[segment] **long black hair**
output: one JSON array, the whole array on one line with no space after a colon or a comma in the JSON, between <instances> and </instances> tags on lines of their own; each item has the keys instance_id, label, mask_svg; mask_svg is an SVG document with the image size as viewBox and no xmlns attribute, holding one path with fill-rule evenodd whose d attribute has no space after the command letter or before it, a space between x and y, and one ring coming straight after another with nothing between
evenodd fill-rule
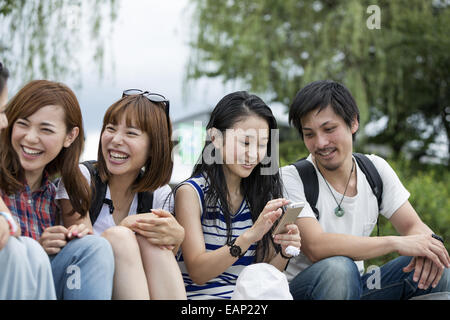
<instances>
[{"instance_id":1,"label":"long black hair","mask_svg":"<svg viewBox=\"0 0 450 320\"><path fill-rule=\"evenodd\" d=\"M227 95L219 102L213 111L206 130L214 128L220 131L224 134L227 129L231 129L235 123L245 119L246 117L255 115L267 121L270 131L267 149L266 160L269 158L275 162L276 171L272 174L261 174L264 167L274 166L274 164L266 161L262 161L256 166L248 177L241 180L241 191L249 206L253 222L256 221L268 201L273 199L282 197L282 192L281 181L278 171L278 159L274 159L274 154L279 154L272 148L277 145L278 141L272 141L272 134L277 128L277 122L271 110L264 102L261 98L243 91L239 91ZM191 177L202 175L206 178L209 183L209 189L205 196L205 201L206 207L220 205L225 218L227 229L227 244L232 240L231 221L231 214L229 204L229 191L225 182L223 167L221 163L208 163L204 158L206 154L205 150L211 150L212 141L207 140L199 160L195 166ZM263 261L269 253L269 245L272 244L276 249L269 231L257 245L256 256L256 261Z\"/></svg>"}]
</instances>

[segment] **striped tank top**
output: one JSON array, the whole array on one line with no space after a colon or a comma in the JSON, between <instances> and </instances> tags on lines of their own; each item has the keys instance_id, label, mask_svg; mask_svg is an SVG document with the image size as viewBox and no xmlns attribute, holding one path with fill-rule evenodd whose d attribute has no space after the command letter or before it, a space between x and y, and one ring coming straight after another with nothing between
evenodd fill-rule
<instances>
[{"instance_id":1,"label":"striped tank top","mask_svg":"<svg viewBox=\"0 0 450 320\"><path fill-rule=\"evenodd\" d=\"M230 299L235 289L237 279L243 268L253 263L255 258L256 242L248 250L243 257L238 260L224 272L215 278L202 285L195 284L190 277L184 262L182 254L178 256L178 261L184 281L188 300L195 300L218 299ZM226 245L227 237L227 232L225 219L219 204L206 207L204 194L208 192L209 186L206 180L203 176L197 176L183 183L192 186L196 191L202 209L201 218L202 227L205 243L206 251L213 251ZM232 234L233 239L238 237L253 225L251 214L247 201L244 199L237 213L233 215L231 220Z\"/></svg>"}]
</instances>

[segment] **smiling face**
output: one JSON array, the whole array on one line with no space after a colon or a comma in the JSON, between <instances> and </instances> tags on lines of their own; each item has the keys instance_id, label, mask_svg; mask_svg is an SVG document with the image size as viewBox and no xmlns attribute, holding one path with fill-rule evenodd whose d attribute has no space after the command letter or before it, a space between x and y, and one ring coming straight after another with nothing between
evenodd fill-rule
<instances>
[{"instance_id":1,"label":"smiling face","mask_svg":"<svg viewBox=\"0 0 450 320\"><path fill-rule=\"evenodd\" d=\"M107 124L101 136L102 152L108 171L113 175L127 175L125 174L137 175L142 167L145 165L148 160L149 154L149 147L150 143L148 134L137 127L136 121L132 121L127 126L127 116L125 112L119 119L118 123L111 123Z\"/></svg>"},{"instance_id":2,"label":"smiling face","mask_svg":"<svg viewBox=\"0 0 450 320\"><path fill-rule=\"evenodd\" d=\"M332 171L336 170L342 166L345 162L351 161L353 144L352 139L352 135L358 130L359 122L355 119L349 129L342 117L338 116L330 106L328 106L318 113L318 109L313 110L308 113L301 119L302 129L305 145L319 166L327 170Z\"/></svg>"},{"instance_id":3,"label":"smiling face","mask_svg":"<svg viewBox=\"0 0 450 320\"><path fill-rule=\"evenodd\" d=\"M58 156L63 147L68 148L78 135L79 130L76 126L68 133L65 121L65 114L62 107L53 105L49 105L41 108L30 116L25 118L20 118L15 121L13 125L11 139L12 146L18 157L26 177L39 175L40 176L47 165Z\"/></svg>"},{"instance_id":4,"label":"smiling face","mask_svg":"<svg viewBox=\"0 0 450 320\"><path fill-rule=\"evenodd\" d=\"M254 169L262 160L266 154L269 140L269 126L266 120L256 115L250 115L237 122L231 129L227 130L224 136L225 140L222 148L222 154L224 161L224 172L243 178L248 177Z\"/></svg>"}]
</instances>

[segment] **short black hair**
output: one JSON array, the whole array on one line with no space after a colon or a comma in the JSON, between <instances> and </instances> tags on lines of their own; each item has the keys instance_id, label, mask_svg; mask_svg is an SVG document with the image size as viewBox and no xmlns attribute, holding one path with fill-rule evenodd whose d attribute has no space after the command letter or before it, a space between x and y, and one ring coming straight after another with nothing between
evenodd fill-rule
<instances>
[{"instance_id":1,"label":"short black hair","mask_svg":"<svg viewBox=\"0 0 450 320\"><path fill-rule=\"evenodd\" d=\"M289 123L295 127L299 132L303 140L301 120L306 114L313 110L319 109L318 112L329 106L331 106L336 114L342 117L350 129L355 118L360 122L360 117L359 110L355 101L349 90L343 85L332 80L321 80L310 83L298 92L290 108L289 117Z\"/></svg>"},{"instance_id":2,"label":"short black hair","mask_svg":"<svg viewBox=\"0 0 450 320\"><path fill-rule=\"evenodd\" d=\"M2 62L0 62L0 93L2 92L6 84L7 80L9 77L9 73L8 69L4 66Z\"/></svg>"}]
</instances>

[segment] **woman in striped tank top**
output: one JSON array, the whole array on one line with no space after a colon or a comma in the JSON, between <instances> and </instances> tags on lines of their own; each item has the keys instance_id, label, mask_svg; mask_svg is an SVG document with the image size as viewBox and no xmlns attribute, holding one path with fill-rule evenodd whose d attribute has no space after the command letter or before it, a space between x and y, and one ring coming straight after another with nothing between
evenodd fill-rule
<instances>
[{"instance_id":1,"label":"woman in striped tank top","mask_svg":"<svg viewBox=\"0 0 450 320\"><path fill-rule=\"evenodd\" d=\"M208 137L200 159L195 167L191 178L176 187L175 206L175 214L178 221L185 229L185 240L182 245L182 253L178 259L185 283L188 299L228 299L232 296L238 276L244 267L256 262L268 262L283 271L289 258L285 252L286 246L300 247L300 238L298 229L295 224L288 226L288 232L272 239L270 231L282 213L281 207L290 202L282 198L281 184L278 172L278 162L275 158L277 145L273 135L277 133L277 123L270 109L259 97L243 92L235 92L224 97L218 104L212 113L207 128Z\"/></svg>"}]
</instances>

